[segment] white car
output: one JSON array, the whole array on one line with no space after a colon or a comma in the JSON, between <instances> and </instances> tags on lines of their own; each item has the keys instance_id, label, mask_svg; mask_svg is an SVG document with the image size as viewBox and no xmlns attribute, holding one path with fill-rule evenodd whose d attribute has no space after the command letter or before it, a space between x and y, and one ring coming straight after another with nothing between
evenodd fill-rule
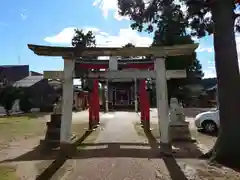
<instances>
[{"instance_id":1,"label":"white car","mask_svg":"<svg viewBox=\"0 0 240 180\"><path fill-rule=\"evenodd\" d=\"M219 110L217 109L213 109L215 110L212 110L198 114L195 118L195 126L199 129L203 129L205 132L210 133L216 132L220 125L219 116Z\"/></svg>"}]
</instances>

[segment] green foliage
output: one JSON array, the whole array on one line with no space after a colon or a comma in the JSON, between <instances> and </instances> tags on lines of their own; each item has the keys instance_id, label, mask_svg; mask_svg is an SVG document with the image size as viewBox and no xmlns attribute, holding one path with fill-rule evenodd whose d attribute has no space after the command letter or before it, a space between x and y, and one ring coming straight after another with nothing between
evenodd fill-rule
<instances>
[{"instance_id":1,"label":"green foliage","mask_svg":"<svg viewBox=\"0 0 240 180\"><path fill-rule=\"evenodd\" d=\"M150 1L146 4L145 5L144 0L118 0L119 14L125 16L129 16L132 21L133 19L132 28L140 31L145 30L148 32L153 32L154 30L154 26L159 26L163 25L162 28L171 32L168 34L173 34L175 33L171 33L175 31L175 26L180 25L181 25L184 29L187 23L187 22L184 17L179 5L175 4L173 0L154 0ZM163 24L162 25L162 21L169 22L171 23ZM165 16L161 15L163 14L167 15ZM166 28L165 24L166 25L167 25L167 30Z\"/></svg>"},{"instance_id":2,"label":"green foliage","mask_svg":"<svg viewBox=\"0 0 240 180\"><path fill-rule=\"evenodd\" d=\"M4 107L7 115L9 115L9 112L12 108L16 99L18 99L20 96L20 92L22 91L18 88L11 86L7 86L2 89L2 92L0 98L0 105Z\"/></svg>"},{"instance_id":3,"label":"green foliage","mask_svg":"<svg viewBox=\"0 0 240 180\"><path fill-rule=\"evenodd\" d=\"M182 0L178 1L170 0L152 0L147 3L148 4L144 3L144 0L118 0L119 14L125 16L129 16L132 21L132 28L140 31L145 30L148 32L153 32L155 26L162 26L163 29L168 30L170 34L174 34L175 28L177 26L182 26L182 28L189 27L191 31L191 35L201 37L214 33L214 26L211 14L211 8L217 4L214 3L218 3L221 1L213 0ZM235 20L236 24L236 30L239 31L240 29L240 14L235 10L239 4L233 0L229 0L229 6L231 6L232 12L232 16ZM187 11L183 15L180 5L187 5ZM166 29L166 24L162 24L162 21L166 21L164 20L172 21L170 26ZM170 13L172 18L167 18L168 16ZM168 14L164 18L162 14ZM175 3L178 2L178 4Z\"/></svg>"},{"instance_id":4,"label":"green foliage","mask_svg":"<svg viewBox=\"0 0 240 180\"><path fill-rule=\"evenodd\" d=\"M20 110L24 112L25 113L30 112L31 108L32 108L32 104L29 97L28 97L26 93L22 93L21 97L20 98L19 107L20 105Z\"/></svg>"},{"instance_id":5,"label":"green foliage","mask_svg":"<svg viewBox=\"0 0 240 180\"><path fill-rule=\"evenodd\" d=\"M154 36L152 46L167 46L187 44L193 44L194 42L191 37L191 35L187 33L187 28L189 27L188 20L182 11L180 5L176 4L174 0L156 0L150 1L147 8L142 0L129 1L125 0L118 0L119 7L119 11L121 15L125 15L130 16L131 20L133 20L131 27L140 31L144 30L150 33L154 31ZM166 68L170 70L179 69L186 69L187 73L187 79L174 79L168 80L168 92L169 98L173 96L178 96L179 88L185 84L198 83L196 80L200 80L203 76L202 68L200 63L196 57L196 53L191 54L193 55L172 57L167 57L166 62ZM155 90L155 83L150 81L149 81L148 85L151 90L151 94L152 104L154 105L156 93Z\"/></svg>"},{"instance_id":6,"label":"green foliage","mask_svg":"<svg viewBox=\"0 0 240 180\"><path fill-rule=\"evenodd\" d=\"M150 0L146 6L143 0L118 0L119 10L120 14L125 16L127 15L134 22L131 27L140 31L145 30L148 32L153 32L156 27L160 42L168 42L170 46L177 38L165 35L175 31L176 35L184 35L184 31L186 32L186 28L190 28L190 34L200 38L213 33L214 48L215 52L215 64L217 77L219 106L220 128L218 138L214 147L207 155L213 162L217 162L222 164L226 163L232 166L239 167L239 161L235 160L238 157L240 149L233 143L229 142L229 138L236 142L240 136L238 125L239 119L238 113L240 104L239 85L239 76L238 57L236 45L235 32L240 32L240 12L235 10L239 4L234 0L181 0L177 1L173 0ZM179 14L180 6L175 3L180 1L185 4L187 8L185 14ZM201 75L195 67L200 68L199 62L195 62L195 66L189 69L196 72ZM171 26L168 22L175 21ZM185 30L182 28L185 23ZM172 16L168 16L167 14L172 14ZM236 113L236 117L232 115ZM181 17L184 17L182 22Z\"/></svg>"},{"instance_id":7,"label":"green foliage","mask_svg":"<svg viewBox=\"0 0 240 180\"><path fill-rule=\"evenodd\" d=\"M95 36L92 31L88 31L87 33L84 33L83 30L75 29L75 33L72 39L72 46L77 47L92 47L96 46L96 41ZM88 79L81 78L81 81L82 85L81 85L83 90L85 90L89 91L92 87L88 87L88 85L93 84L90 81L92 80L86 80ZM84 76L90 71L87 69L81 69L81 73L83 77ZM81 58L85 58L87 57L83 57ZM95 58L90 58L92 59L96 58L94 57Z\"/></svg>"},{"instance_id":8,"label":"green foliage","mask_svg":"<svg viewBox=\"0 0 240 180\"><path fill-rule=\"evenodd\" d=\"M131 48L132 46L132 48L136 46L131 43L127 43L127 44L122 47L126 47Z\"/></svg>"},{"instance_id":9,"label":"green foliage","mask_svg":"<svg viewBox=\"0 0 240 180\"><path fill-rule=\"evenodd\" d=\"M72 46L77 47L75 46L86 47L92 47L96 45L96 42L95 37L92 31L88 31L87 33L84 33L83 30L75 29L75 33L73 38L72 39Z\"/></svg>"},{"instance_id":10,"label":"green foliage","mask_svg":"<svg viewBox=\"0 0 240 180\"><path fill-rule=\"evenodd\" d=\"M191 20L189 24L192 30L191 34L199 37L203 37L207 35L215 33L214 32L214 25L213 20L211 15L212 9L212 8L218 4L215 3L222 3L222 2L214 0L182 0L180 1L186 4L188 8L187 13L187 18ZM228 0L229 4L228 2L226 8L227 8L228 4L232 10L232 16L235 20L236 24L236 30L239 31L240 29L240 21L239 16L240 14L236 11L234 11L237 7L239 4L234 2L236 1L234 0ZM223 12L218 12L221 13Z\"/></svg>"},{"instance_id":11,"label":"green foliage","mask_svg":"<svg viewBox=\"0 0 240 180\"><path fill-rule=\"evenodd\" d=\"M127 44L121 47L126 48L134 48L136 46L131 43L127 43ZM121 57L124 59L132 58L133 57L126 56Z\"/></svg>"}]
</instances>

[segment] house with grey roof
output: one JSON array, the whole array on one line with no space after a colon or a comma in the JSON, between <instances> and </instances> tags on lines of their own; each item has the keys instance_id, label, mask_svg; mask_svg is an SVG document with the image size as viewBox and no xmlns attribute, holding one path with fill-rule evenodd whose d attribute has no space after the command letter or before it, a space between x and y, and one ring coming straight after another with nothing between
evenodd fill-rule
<instances>
[{"instance_id":1,"label":"house with grey roof","mask_svg":"<svg viewBox=\"0 0 240 180\"><path fill-rule=\"evenodd\" d=\"M42 108L46 109L46 107L52 107L53 103L60 94L51 84L50 85L47 79L44 79L43 74L37 72L31 71L29 71L29 66L27 65L15 65L13 66L9 65L7 66L0 66L0 84L3 86L9 84L13 86L18 88L22 88L27 95L28 95L30 99L33 104L34 108Z\"/></svg>"}]
</instances>

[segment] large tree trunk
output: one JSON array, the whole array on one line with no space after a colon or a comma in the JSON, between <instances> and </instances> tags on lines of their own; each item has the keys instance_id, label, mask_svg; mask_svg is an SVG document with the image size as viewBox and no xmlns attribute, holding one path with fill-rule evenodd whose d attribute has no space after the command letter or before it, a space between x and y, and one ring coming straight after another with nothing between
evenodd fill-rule
<instances>
[{"instance_id":1,"label":"large tree trunk","mask_svg":"<svg viewBox=\"0 0 240 180\"><path fill-rule=\"evenodd\" d=\"M217 162L230 165L229 163L234 164L238 166L240 165L240 146L239 142L240 138L240 105L239 72L238 61L234 29L234 25L233 2L230 0L218 0L213 3L211 7L214 24L214 39L215 59L215 63L217 75L218 91L219 104L220 116L220 126L219 135L212 154L212 159L217 161Z\"/></svg>"}]
</instances>

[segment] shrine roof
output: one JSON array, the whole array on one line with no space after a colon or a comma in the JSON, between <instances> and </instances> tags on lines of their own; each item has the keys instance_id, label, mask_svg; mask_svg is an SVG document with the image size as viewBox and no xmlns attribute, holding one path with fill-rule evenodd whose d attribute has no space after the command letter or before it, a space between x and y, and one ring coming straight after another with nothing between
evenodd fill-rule
<instances>
[{"instance_id":1,"label":"shrine roof","mask_svg":"<svg viewBox=\"0 0 240 180\"><path fill-rule=\"evenodd\" d=\"M60 56L68 58L75 58L85 56L95 57L100 56L147 56L152 55L156 57L176 56L185 55L189 55L193 53L198 46L198 44L194 44L178 45L171 46L151 47L128 47L116 48L110 47L112 48L90 47L86 48L74 47L63 47L51 46L47 46L28 44L28 48L32 50L35 54L42 56Z\"/></svg>"}]
</instances>

